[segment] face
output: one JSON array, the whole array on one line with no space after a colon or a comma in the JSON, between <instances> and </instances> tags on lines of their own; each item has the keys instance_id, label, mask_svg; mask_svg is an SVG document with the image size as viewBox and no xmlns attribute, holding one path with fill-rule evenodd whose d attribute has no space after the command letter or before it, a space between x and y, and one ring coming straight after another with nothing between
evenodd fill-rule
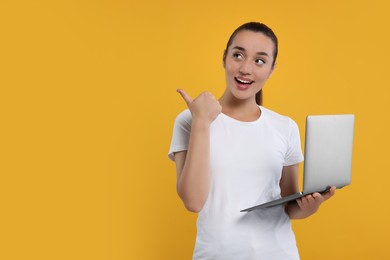
<instances>
[{"instance_id":1,"label":"face","mask_svg":"<svg viewBox=\"0 0 390 260\"><path fill-rule=\"evenodd\" d=\"M274 45L273 41L262 33L244 30L237 34L228 49L224 57L224 64L227 88L225 95L231 95L238 100L251 100L255 101L255 94L260 91L268 78L270 77L273 71L273 57Z\"/></svg>"}]
</instances>

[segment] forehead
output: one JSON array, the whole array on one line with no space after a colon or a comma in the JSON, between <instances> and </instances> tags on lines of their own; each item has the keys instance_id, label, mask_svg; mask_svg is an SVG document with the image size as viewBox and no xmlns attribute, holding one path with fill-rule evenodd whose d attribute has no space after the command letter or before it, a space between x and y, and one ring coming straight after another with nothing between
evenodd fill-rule
<instances>
[{"instance_id":1,"label":"forehead","mask_svg":"<svg viewBox=\"0 0 390 260\"><path fill-rule=\"evenodd\" d=\"M247 52L251 52L255 53L260 52L267 52L271 57L274 50L274 44L272 40L267 36L264 34L260 32L254 32L245 30L238 33L237 34L234 38L231 45L230 44L229 49L231 49L238 46L244 48Z\"/></svg>"}]
</instances>

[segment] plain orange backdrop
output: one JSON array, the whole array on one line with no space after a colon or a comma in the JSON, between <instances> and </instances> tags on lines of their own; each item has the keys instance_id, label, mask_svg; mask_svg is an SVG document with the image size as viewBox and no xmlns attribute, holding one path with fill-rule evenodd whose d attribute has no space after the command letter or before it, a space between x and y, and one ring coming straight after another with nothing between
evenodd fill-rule
<instances>
[{"instance_id":1,"label":"plain orange backdrop","mask_svg":"<svg viewBox=\"0 0 390 260\"><path fill-rule=\"evenodd\" d=\"M390 143L389 104L390 83L388 69L390 38L388 33L390 4L386 0L356 1L286 1L232 0L218 1L160 1L106 0L14 1L2 0L0 6L0 259L105 259L109 260L140 259L190 259L194 242L196 215L185 210L175 191L175 167L167 156L175 116L186 107L175 90L182 87L194 96L207 89L218 96L224 91L223 50L230 33L239 25L248 21L261 21L273 28L280 40L280 54L275 73L264 88L264 106L291 117L299 124L303 138L305 117L309 114L355 113L356 123L352 185L337 192L336 196L322 207L319 213L307 219L293 222L302 259L374 259L389 259L388 241L390 212L386 207L390 175L387 169Z\"/></svg>"}]
</instances>

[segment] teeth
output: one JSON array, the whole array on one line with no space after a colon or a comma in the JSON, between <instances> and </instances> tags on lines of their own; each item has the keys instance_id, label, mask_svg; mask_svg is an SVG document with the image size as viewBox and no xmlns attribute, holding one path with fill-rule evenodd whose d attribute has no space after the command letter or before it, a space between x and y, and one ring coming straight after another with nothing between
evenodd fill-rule
<instances>
[{"instance_id":1,"label":"teeth","mask_svg":"<svg viewBox=\"0 0 390 260\"><path fill-rule=\"evenodd\" d=\"M253 81L248 81L242 80L238 78L236 78L238 82L239 81L241 83L248 84L252 82Z\"/></svg>"}]
</instances>

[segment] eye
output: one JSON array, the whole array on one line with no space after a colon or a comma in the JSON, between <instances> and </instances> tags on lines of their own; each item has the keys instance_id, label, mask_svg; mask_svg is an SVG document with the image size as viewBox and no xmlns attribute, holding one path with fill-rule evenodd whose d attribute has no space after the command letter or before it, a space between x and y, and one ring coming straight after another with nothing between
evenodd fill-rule
<instances>
[{"instance_id":1,"label":"eye","mask_svg":"<svg viewBox=\"0 0 390 260\"><path fill-rule=\"evenodd\" d=\"M240 53L233 53L233 58L234 58L238 60L239 60L243 59L243 55Z\"/></svg>"},{"instance_id":2,"label":"eye","mask_svg":"<svg viewBox=\"0 0 390 260\"><path fill-rule=\"evenodd\" d=\"M265 64L265 61L261 59L256 59L255 62L256 64L261 65Z\"/></svg>"}]
</instances>

